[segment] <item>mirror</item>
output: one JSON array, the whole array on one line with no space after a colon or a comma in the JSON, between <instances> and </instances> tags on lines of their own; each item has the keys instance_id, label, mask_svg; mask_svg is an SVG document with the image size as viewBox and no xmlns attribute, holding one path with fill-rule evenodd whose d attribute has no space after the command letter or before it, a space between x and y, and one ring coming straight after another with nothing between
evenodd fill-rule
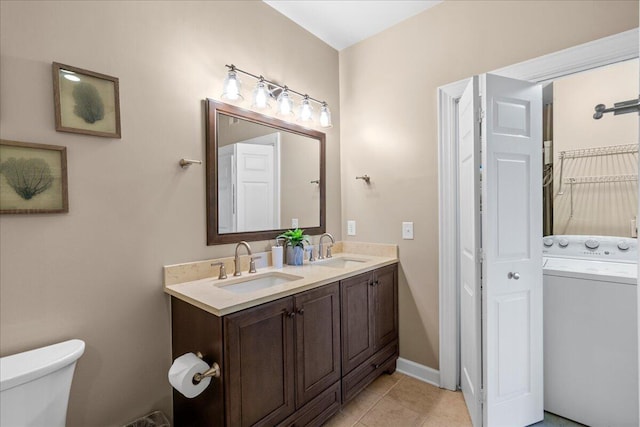
<instances>
[{"instance_id":1,"label":"mirror","mask_svg":"<svg viewBox=\"0 0 640 427\"><path fill-rule=\"evenodd\" d=\"M207 244L211 245L237 242L241 240L268 240L289 229L298 227L305 230L305 234L320 234L325 232L325 134L271 117L207 98L206 107Z\"/></svg>"}]
</instances>

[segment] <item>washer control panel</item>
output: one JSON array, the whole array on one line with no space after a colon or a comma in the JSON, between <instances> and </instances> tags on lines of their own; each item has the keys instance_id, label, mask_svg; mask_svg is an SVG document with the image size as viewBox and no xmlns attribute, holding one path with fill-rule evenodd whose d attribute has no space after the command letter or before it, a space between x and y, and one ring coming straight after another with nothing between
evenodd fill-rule
<instances>
[{"instance_id":1,"label":"washer control panel","mask_svg":"<svg viewBox=\"0 0 640 427\"><path fill-rule=\"evenodd\" d=\"M543 256L550 257L563 257L618 262L638 262L637 242L636 238L605 236L568 235L555 235L543 237Z\"/></svg>"}]
</instances>

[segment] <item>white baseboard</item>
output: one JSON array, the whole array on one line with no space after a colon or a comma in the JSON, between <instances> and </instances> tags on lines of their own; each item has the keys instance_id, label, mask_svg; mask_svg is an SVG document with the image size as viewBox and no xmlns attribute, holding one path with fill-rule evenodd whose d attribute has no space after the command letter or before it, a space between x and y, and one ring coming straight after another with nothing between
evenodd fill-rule
<instances>
[{"instance_id":1,"label":"white baseboard","mask_svg":"<svg viewBox=\"0 0 640 427\"><path fill-rule=\"evenodd\" d=\"M417 363L403 358L398 358L396 370L399 372L436 386L440 387L440 374L438 370Z\"/></svg>"}]
</instances>

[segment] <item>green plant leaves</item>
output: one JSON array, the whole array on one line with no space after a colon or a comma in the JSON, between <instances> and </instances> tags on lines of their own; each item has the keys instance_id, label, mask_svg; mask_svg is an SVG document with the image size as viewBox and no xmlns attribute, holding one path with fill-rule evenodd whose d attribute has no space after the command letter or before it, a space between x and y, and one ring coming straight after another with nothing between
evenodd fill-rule
<instances>
[{"instance_id":1,"label":"green plant leaves","mask_svg":"<svg viewBox=\"0 0 640 427\"><path fill-rule=\"evenodd\" d=\"M304 231L298 228L294 230L289 230L276 237L281 238L285 240L287 244L294 247L297 246L304 246L304 242L305 243L309 244L309 236L304 234Z\"/></svg>"}]
</instances>

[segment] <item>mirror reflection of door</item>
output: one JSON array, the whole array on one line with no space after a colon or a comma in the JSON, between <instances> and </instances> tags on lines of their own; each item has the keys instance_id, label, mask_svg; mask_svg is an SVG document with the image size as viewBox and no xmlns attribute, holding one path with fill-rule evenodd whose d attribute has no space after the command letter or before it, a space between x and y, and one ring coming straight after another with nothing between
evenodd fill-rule
<instances>
[{"instance_id":1,"label":"mirror reflection of door","mask_svg":"<svg viewBox=\"0 0 640 427\"><path fill-rule=\"evenodd\" d=\"M280 132L249 139L218 148L218 191L219 231L223 233L280 229Z\"/></svg>"},{"instance_id":2,"label":"mirror reflection of door","mask_svg":"<svg viewBox=\"0 0 640 427\"><path fill-rule=\"evenodd\" d=\"M545 235L596 235L630 237L637 237L638 173L638 114L625 114L614 117L612 112L595 121L593 117L595 105L602 104L611 107L618 102L633 99L638 96L638 60L631 60L571 75L554 80L552 90L548 86L545 91L545 130L544 193Z\"/></svg>"}]
</instances>

